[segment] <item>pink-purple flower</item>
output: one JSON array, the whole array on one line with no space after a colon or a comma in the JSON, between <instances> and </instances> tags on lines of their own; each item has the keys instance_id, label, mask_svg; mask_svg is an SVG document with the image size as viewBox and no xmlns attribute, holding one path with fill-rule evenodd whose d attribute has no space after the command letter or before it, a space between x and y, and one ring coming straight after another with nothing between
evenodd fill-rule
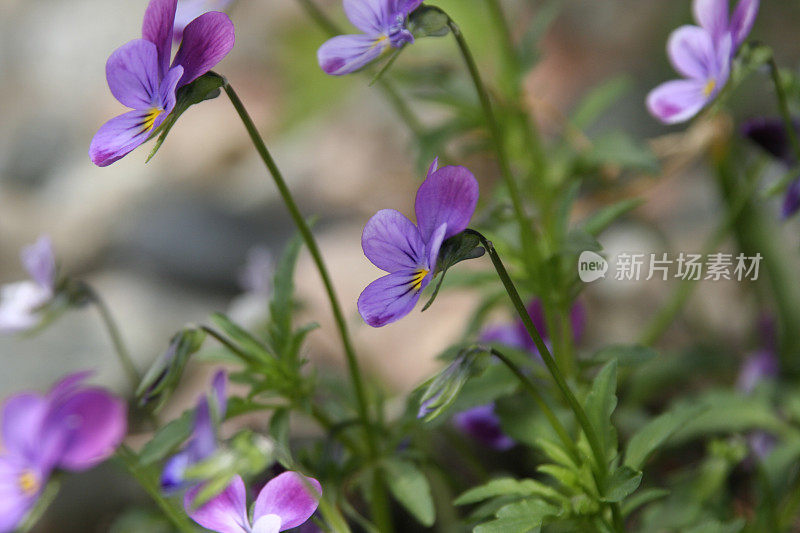
<instances>
[{"instance_id":1,"label":"pink-purple flower","mask_svg":"<svg viewBox=\"0 0 800 533\"><path fill-rule=\"evenodd\" d=\"M415 203L416 225L398 211L391 209L381 210L367 222L362 235L362 248L366 256L374 265L389 273L367 285L358 300L358 309L365 322L374 327L380 327L395 321L408 314L415 306L423 289L431 282L435 272L439 251L443 241L462 232L467 227L477 204L479 192L478 182L469 170L460 166L446 166L438 169L435 160L429 169L427 177L418 190Z\"/></svg>"},{"instance_id":2,"label":"pink-purple flower","mask_svg":"<svg viewBox=\"0 0 800 533\"><path fill-rule=\"evenodd\" d=\"M166 492L173 492L187 488L192 484L186 480L185 472L188 468L210 457L218 449L218 441L215 420L220 421L224 419L227 407L226 387L227 377L225 371L218 371L212 381L212 391L216 409L213 416L208 396L204 395L199 399L196 407L194 425L192 436L185 448L167 461L162 472L161 481L161 487Z\"/></svg>"},{"instance_id":3,"label":"pink-purple flower","mask_svg":"<svg viewBox=\"0 0 800 533\"><path fill-rule=\"evenodd\" d=\"M318 480L290 471L281 474L269 481L261 491L256 499L251 520L248 511L245 485L241 477L237 475L222 493L197 509L192 505L201 487L197 487L189 491L185 496L184 505L189 516L204 528L220 533L275 533L300 526L314 514L322 493L321 485Z\"/></svg>"},{"instance_id":4,"label":"pink-purple flower","mask_svg":"<svg viewBox=\"0 0 800 533\"><path fill-rule=\"evenodd\" d=\"M21 253L21 260L26 270L30 276L30 280L4 285L0 289L0 332L16 332L25 331L37 326L41 322L40 310L55 296L56 274L56 263L51 242L47 236L42 236L35 243L24 248Z\"/></svg>"},{"instance_id":5,"label":"pink-purple flower","mask_svg":"<svg viewBox=\"0 0 800 533\"><path fill-rule=\"evenodd\" d=\"M108 458L122 441L127 431L127 408L125 403L103 389L82 385L90 373L78 373L66 377L59 382L45 395L32 392L18 394L7 399L2 408L2 451L0 455L0 532L9 532L14 530L35 504L54 470L81 471L91 468Z\"/></svg>"},{"instance_id":6,"label":"pink-purple flower","mask_svg":"<svg viewBox=\"0 0 800 533\"><path fill-rule=\"evenodd\" d=\"M402 48L405 44L414 42L414 37L406 26L406 19L422 2L422 0L344 0L343 4L346 15L353 25L363 32L362 34L336 36L324 43L318 50L318 62L323 71L331 75L345 75L359 70L378 58L391 48Z\"/></svg>"},{"instance_id":7,"label":"pink-purple flower","mask_svg":"<svg viewBox=\"0 0 800 533\"><path fill-rule=\"evenodd\" d=\"M223 59L233 47L235 38L233 24L225 13L217 12L204 13L186 25L180 46L171 64L172 49L177 0L151 0L145 14L141 39L130 41L113 52L106 65L106 75L109 88L116 99L131 110L106 122L92 140L89 152L92 161L100 167L112 164L146 141L172 111L176 103L176 91L207 72Z\"/></svg>"},{"instance_id":8,"label":"pink-purple flower","mask_svg":"<svg viewBox=\"0 0 800 533\"><path fill-rule=\"evenodd\" d=\"M759 0L740 0L730 16L728 0L694 0L694 14L699 26L687 25L677 29L670 36L667 47L668 56L672 65L684 78L667 82L657 87L648 95L647 106L652 115L666 124L674 124L688 120L693 117L716 97L729 80L733 57L752 29L759 7Z\"/></svg>"}]
</instances>

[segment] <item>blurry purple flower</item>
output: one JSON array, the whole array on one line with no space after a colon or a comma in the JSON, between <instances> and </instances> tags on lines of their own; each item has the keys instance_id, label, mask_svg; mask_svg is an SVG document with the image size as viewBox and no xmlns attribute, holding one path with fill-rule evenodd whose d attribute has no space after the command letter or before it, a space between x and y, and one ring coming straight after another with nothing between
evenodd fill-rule
<instances>
[{"instance_id":1,"label":"blurry purple flower","mask_svg":"<svg viewBox=\"0 0 800 533\"><path fill-rule=\"evenodd\" d=\"M747 439L753 457L759 461L763 461L769 456L776 446L778 440L772 435L763 431L758 431L750 434Z\"/></svg>"},{"instance_id":2,"label":"blurry purple flower","mask_svg":"<svg viewBox=\"0 0 800 533\"><path fill-rule=\"evenodd\" d=\"M667 82L654 89L647 97L647 106L652 115L666 124L673 124L689 120L714 99L727 82L730 75L732 59L752 29L759 7L759 0L741 0L730 17L728 0L694 0L694 16L700 26L686 25L674 31L670 37L667 47L668 56L673 66L684 78Z\"/></svg>"},{"instance_id":3,"label":"blurry purple flower","mask_svg":"<svg viewBox=\"0 0 800 533\"><path fill-rule=\"evenodd\" d=\"M213 398L203 396L199 399L195 412L194 428L191 439L183 450L170 458L165 464L161 478L161 489L169 493L187 488L193 484L186 480L185 475L188 468L210 457L218 449L218 443L215 419L211 411L210 399L215 403L217 420L223 420L227 409L227 400L226 391L227 377L225 371L220 371L215 374L212 383Z\"/></svg>"},{"instance_id":4,"label":"blurry purple flower","mask_svg":"<svg viewBox=\"0 0 800 533\"><path fill-rule=\"evenodd\" d=\"M481 342L494 342L518 349L527 351L538 355L538 351L521 320L517 319L513 324L493 326L485 330L480 337ZM545 342L549 347L549 334L547 330L542 303L540 299L534 299L528 304L527 309L532 321ZM585 310L582 304L576 302L569 313L575 342L579 342L583 335L585 327Z\"/></svg>"},{"instance_id":5,"label":"blurry purple flower","mask_svg":"<svg viewBox=\"0 0 800 533\"><path fill-rule=\"evenodd\" d=\"M748 357L745 361L740 371L737 382L737 388L746 394L750 394L759 383L773 379L778 376L779 370L778 359L772 350L765 349L757 352Z\"/></svg>"},{"instance_id":6,"label":"blurry purple flower","mask_svg":"<svg viewBox=\"0 0 800 533\"><path fill-rule=\"evenodd\" d=\"M141 39L130 41L113 52L106 65L106 76L110 90L118 101L133 110L107 121L93 138L89 151L92 162L102 167L112 164L146 141L173 109L176 103L176 90L206 73L227 55L233 46L235 37L233 24L225 13L211 12L203 14L193 20L185 27L181 44L171 65L170 61L177 0L151 0L145 14Z\"/></svg>"},{"instance_id":7,"label":"blurry purple flower","mask_svg":"<svg viewBox=\"0 0 800 533\"><path fill-rule=\"evenodd\" d=\"M415 201L416 225L398 211L391 209L381 210L367 222L362 235L362 248L367 258L376 266L389 274L370 283L359 296L358 307L360 314L370 326L380 327L397 320L408 314L416 304L422 291L429 283L433 277L440 248L443 241L463 231L467 226L476 207L479 194L478 182L468 169L458 166L447 166L437 169L437 159L430 167L426 179L419 188Z\"/></svg>"},{"instance_id":8,"label":"blurry purple flower","mask_svg":"<svg viewBox=\"0 0 800 533\"><path fill-rule=\"evenodd\" d=\"M795 166L796 158L790 146L786 129L782 120L777 118L759 117L746 121L742 129L742 134L765 151L781 161L788 167ZM790 184L786 191L782 208L782 218L789 218L800 210L800 176ZM794 120L794 129L800 134L800 121Z\"/></svg>"},{"instance_id":9,"label":"blurry purple flower","mask_svg":"<svg viewBox=\"0 0 800 533\"><path fill-rule=\"evenodd\" d=\"M21 260L31 279L26 281L4 285L0 289L0 332L16 332L28 330L40 323L39 309L54 297L55 292L56 274L56 264L51 242L47 236L42 236L33 244L24 248L21 253Z\"/></svg>"},{"instance_id":10,"label":"blurry purple flower","mask_svg":"<svg viewBox=\"0 0 800 533\"><path fill-rule=\"evenodd\" d=\"M454 425L463 433L470 436L479 442L489 447L499 451L504 451L509 449L514 446L515 441L504 433L501 428L499 419L494 411L494 404L490 404L472 408L457 414L453 418Z\"/></svg>"},{"instance_id":11,"label":"blurry purple flower","mask_svg":"<svg viewBox=\"0 0 800 533\"><path fill-rule=\"evenodd\" d=\"M213 499L197 509L193 509L193 502L201 487L196 487L187 493L184 500L184 506L187 513L192 519L203 527L219 533L275 533L297 527L306 522L315 512L322 493L321 486L317 480L291 471L279 475L268 482L259 494L254 505L252 522L248 515L245 486L241 477L237 475L223 492Z\"/></svg>"},{"instance_id":12,"label":"blurry purple flower","mask_svg":"<svg viewBox=\"0 0 800 533\"><path fill-rule=\"evenodd\" d=\"M127 406L104 389L82 386L89 373L78 373L66 377L56 384L46 396L36 393L21 393L7 399L2 408L2 451L0 455L0 533L13 531L34 505L54 470L82 471L93 467L112 455L125 436L127 429Z\"/></svg>"},{"instance_id":13,"label":"blurry purple flower","mask_svg":"<svg viewBox=\"0 0 800 533\"><path fill-rule=\"evenodd\" d=\"M344 0L344 11L353 25L363 32L362 34L336 36L324 43L318 50L318 62L323 71L331 75L344 75L357 71L378 58L390 48L401 48L407 43L414 43L414 38L406 26L406 19L422 2L422 0Z\"/></svg>"},{"instance_id":14,"label":"blurry purple flower","mask_svg":"<svg viewBox=\"0 0 800 533\"><path fill-rule=\"evenodd\" d=\"M781 214L784 219L791 217L800 210L800 177L791 183L787 189L784 198L782 206Z\"/></svg>"},{"instance_id":15,"label":"blurry purple flower","mask_svg":"<svg viewBox=\"0 0 800 533\"><path fill-rule=\"evenodd\" d=\"M791 166L795 164L795 157L791 149L787 132L782 119L770 117L757 117L746 120L742 127L742 135L754 143L772 156L780 160L787 166ZM796 132L800 135L800 121L794 120L794 127Z\"/></svg>"},{"instance_id":16,"label":"blurry purple flower","mask_svg":"<svg viewBox=\"0 0 800 533\"><path fill-rule=\"evenodd\" d=\"M233 299L228 312L229 317L235 322L247 326L255 326L265 321L268 316L268 301L272 293L273 285L273 278L275 270L274 258L269 248L259 245L251 248L247 253L246 262L239 275L239 284L245 292Z\"/></svg>"},{"instance_id":17,"label":"blurry purple flower","mask_svg":"<svg viewBox=\"0 0 800 533\"><path fill-rule=\"evenodd\" d=\"M233 0L179 0L177 6L174 23L174 32L173 39L176 44L182 40L183 36L183 32L187 25L201 15L210 12L223 12L232 4Z\"/></svg>"}]
</instances>

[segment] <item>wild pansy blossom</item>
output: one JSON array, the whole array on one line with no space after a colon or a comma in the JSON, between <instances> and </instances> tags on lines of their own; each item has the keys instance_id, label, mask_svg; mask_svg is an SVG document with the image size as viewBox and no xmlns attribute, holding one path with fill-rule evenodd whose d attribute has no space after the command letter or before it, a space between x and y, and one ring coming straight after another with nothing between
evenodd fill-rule
<instances>
[{"instance_id":1,"label":"wild pansy blossom","mask_svg":"<svg viewBox=\"0 0 800 533\"><path fill-rule=\"evenodd\" d=\"M321 485L318 480L290 471L281 474L269 481L260 492L255 502L252 521L248 514L245 485L241 477L237 475L226 489L216 497L197 509L193 509L193 502L201 487L194 488L186 494L184 504L187 514L196 522L203 527L219 533L275 533L300 526L308 520L315 512L322 493Z\"/></svg>"},{"instance_id":2,"label":"wild pansy blossom","mask_svg":"<svg viewBox=\"0 0 800 533\"><path fill-rule=\"evenodd\" d=\"M195 412L194 428L191 439L183 450L170 458L166 463L162 472L161 481L162 490L169 493L187 488L191 485L185 478L185 473L188 468L210 457L218 448L217 432L208 397L204 395L199 399ZM227 409L226 385L227 377L225 371L218 371L212 381L213 400L216 404L216 414L219 420L223 420Z\"/></svg>"},{"instance_id":3,"label":"wild pansy blossom","mask_svg":"<svg viewBox=\"0 0 800 533\"><path fill-rule=\"evenodd\" d=\"M477 205L479 191L478 182L469 170L460 166L445 166L438 170L438 158L430 166L427 177L418 190L415 201L416 225L398 211L391 209L381 210L367 222L362 235L362 248L367 258L376 266L389 273L370 283L359 296L358 307L360 314L370 326L380 327L395 321L408 314L416 304L422 291L430 282L435 272L439 251L443 241L463 231L467 226Z\"/></svg>"},{"instance_id":4,"label":"wild pansy blossom","mask_svg":"<svg viewBox=\"0 0 800 533\"><path fill-rule=\"evenodd\" d=\"M460 412L453 416L453 424L458 430L490 448L500 451L504 451L514 446L515 441L502 431L500 421L495 412L495 406L492 404L482 405ZM513 323L491 327L482 334L480 340L484 342L497 343L521 350L527 351L538 356L538 350L528 334L521 320L517 320ZM531 302L527 308L530 317L546 344L550 344L549 336L547 331L543 307L541 301L537 299ZM583 306L577 302L571 309L570 316L575 342L579 342L585 328L585 312Z\"/></svg>"},{"instance_id":5,"label":"wild pansy blossom","mask_svg":"<svg viewBox=\"0 0 800 533\"><path fill-rule=\"evenodd\" d=\"M782 120L778 118L757 117L746 121L742 128L743 135L771 155L790 168L797 164L796 156L791 149L787 131ZM783 218L789 218L800 210L800 175L798 178L791 182L785 193L782 209ZM797 134L800 135L800 121L794 120L793 126Z\"/></svg>"},{"instance_id":6,"label":"wild pansy blossom","mask_svg":"<svg viewBox=\"0 0 800 533\"><path fill-rule=\"evenodd\" d=\"M0 533L14 531L36 502L54 470L81 471L91 468L111 456L127 432L127 408L124 402L103 389L83 386L83 382L90 373L77 373L60 380L46 395L31 392L17 394L7 399L2 408L2 450L0 454Z\"/></svg>"},{"instance_id":7,"label":"wild pansy blossom","mask_svg":"<svg viewBox=\"0 0 800 533\"><path fill-rule=\"evenodd\" d=\"M33 244L24 248L21 253L21 261L30 276L30 280L5 285L0 288L0 332L16 332L25 331L35 327L41 322L40 311L55 295L56 275L56 263L51 242L47 236L42 236Z\"/></svg>"},{"instance_id":8,"label":"wild pansy blossom","mask_svg":"<svg viewBox=\"0 0 800 533\"><path fill-rule=\"evenodd\" d=\"M116 100L133 110L110 120L103 125L92 140L89 152L92 162L101 167L112 164L146 141L172 111L176 103L176 91L207 72L223 59L233 47L235 37L233 24L225 13L217 12L204 13L185 26L181 43L174 59L170 65L177 0L151 0L145 14L141 39L130 41L113 52L106 65L106 75L109 87Z\"/></svg>"},{"instance_id":9,"label":"wild pansy blossom","mask_svg":"<svg viewBox=\"0 0 800 533\"><path fill-rule=\"evenodd\" d=\"M752 29L759 7L759 0L740 0L730 17L728 0L694 0L694 14L699 26L686 25L674 31L668 41L667 50L671 65L686 78L667 82L654 89L647 97L647 106L652 115L666 124L674 124L688 120L694 116L715 98L726 84L730 76L732 59Z\"/></svg>"},{"instance_id":10,"label":"wild pansy blossom","mask_svg":"<svg viewBox=\"0 0 800 533\"><path fill-rule=\"evenodd\" d=\"M342 35L331 38L318 49L318 62L323 71L331 75L344 75L357 71L378 58L391 48L402 48L405 44L414 42L414 37L406 26L406 20L409 14L422 4L422 0L344 0L343 5L346 15L353 25L363 32L364 34Z\"/></svg>"}]
</instances>

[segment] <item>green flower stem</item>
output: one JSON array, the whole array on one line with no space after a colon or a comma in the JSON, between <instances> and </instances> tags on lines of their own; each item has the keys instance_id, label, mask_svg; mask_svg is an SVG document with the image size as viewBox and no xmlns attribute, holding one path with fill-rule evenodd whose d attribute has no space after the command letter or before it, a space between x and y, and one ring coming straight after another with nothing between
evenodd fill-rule
<instances>
[{"instance_id":1,"label":"green flower stem","mask_svg":"<svg viewBox=\"0 0 800 533\"><path fill-rule=\"evenodd\" d=\"M117 455L121 460L130 474L131 474L147 493L170 521L181 533L196 533L197 530L182 509L176 509L174 505L164 497L156 480L144 469L139 464L137 454L124 443L117 449Z\"/></svg>"},{"instance_id":2,"label":"green flower stem","mask_svg":"<svg viewBox=\"0 0 800 533\"><path fill-rule=\"evenodd\" d=\"M576 463L580 461L580 455L578 449L573 440L568 433L539 392L537 387L529 377L512 361L502 353L495 349L491 349L490 353L499 359L511 370L521 383L525 389L542 411L548 420L562 442Z\"/></svg>"},{"instance_id":3,"label":"green flower stem","mask_svg":"<svg viewBox=\"0 0 800 533\"><path fill-rule=\"evenodd\" d=\"M313 259L325 287L345 353L351 380L355 394L359 413L365 433L370 455L373 459L378 457L379 451L375 433L371 423L371 417L366 392L355 351L352 344L341 307L318 245L306 221L303 217L281 173L242 102L230 84L226 81L224 89L250 137L256 149L267 168L281 196ZM373 499L375 518L382 531L391 532L391 522L383 482L379 480L373 484L374 492Z\"/></svg>"},{"instance_id":4,"label":"green flower stem","mask_svg":"<svg viewBox=\"0 0 800 533\"><path fill-rule=\"evenodd\" d=\"M790 112L788 104L788 99L782 83L780 79L780 71L773 55L768 62L773 83L775 87L779 110L784 123L785 128L796 159L800 160L800 141L796 132Z\"/></svg>"},{"instance_id":5,"label":"green flower stem","mask_svg":"<svg viewBox=\"0 0 800 533\"><path fill-rule=\"evenodd\" d=\"M134 391L138 387L141 380L141 376L138 371L123 340L119 329L113 317L109 308L105 302L95 290L88 284L80 282L80 290L85 296L96 308L107 330L113 344L115 352L124 371Z\"/></svg>"},{"instance_id":6,"label":"green flower stem","mask_svg":"<svg viewBox=\"0 0 800 533\"><path fill-rule=\"evenodd\" d=\"M448 25L455 39L468 70L479 99L495 150L501 175L509 194L520 231L521 246L529 269L536 264L536 254L533 248L534 240L532 225L525 212L519 189L512 173L507 153L505 140L494 113L489 96L469 47L458 25L448 17Z\"/></svg>"},{"instance_id":7,"label":"green flower stem","mask_svg":"<svg viewBox=\"0 0 800 533\"><path fill-rule=\"evenodd\" d=\"M542 359L560 391L574 414L589 443L597 470L601 491L608 477L608 464L604 455L599 439L584 410L571 390L552 355L535 326L511 278L491 242L478 232L470 229L466 230L480 239L496 270L516 311L537 348ZM612 504L611 508L615 526L618 531L625 531L618 504Z\"/></svg>"}]
</instances>

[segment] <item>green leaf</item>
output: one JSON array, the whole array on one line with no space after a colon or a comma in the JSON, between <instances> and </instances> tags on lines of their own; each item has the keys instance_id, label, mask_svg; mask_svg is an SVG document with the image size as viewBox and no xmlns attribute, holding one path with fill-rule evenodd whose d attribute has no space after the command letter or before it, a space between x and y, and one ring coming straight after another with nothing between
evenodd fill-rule
<instances>
[{"instance_id":1,"label":"green leaf","mask_svg":"<svg viewBox=\"0 0 800 533\"><path fill-rule=\"evenodd\" d=\"M220 90L227 82L222 76L210 71L177 90L176 97L176 104L172 111L162 123L152 134L150 138L158 137L152 150L147 158L148 162L154 157L179 117L191 106L216 97L220 94Z\"/></svg>"},{"instance_id":2,"label":"green leaf","mask_svg":"<svg viewBox=\"0 0 800 533\"><path fill-rule=\"evenodd\" d=\"M398 459L387 459L382 462L382 467L386 473L386 481L393 496L400 503L424 526L429 527L435 523L435 510L428 480L422 472L411 462Z\"/></svg>"},{"instance_id":3,"label":"green leaf","mask_svg":"<svg viewBox=\"0 0 800 533\"><path fill-rule=\"evenodd\" d=\"M584 129L590 126L605 112L616 102L622 98L626 93L630 92L632 85L631 79L627 76L622 76L610 80L592 89L582 100L579 106L572 114L571 122L576 128Z\"/></svg>"},{"instance_id":4,"label":"green leaf","mask_svg":"<svg viewBox=\"0 0 800 533\"><path fill-rule=\"evenodd\" d=\"M689 406L680 406L664 413L653 419L636 432L631 438L627 445L624 464L634 469L641 469L646 459L679 429L702 413L706 408L702 406L691 405Z\"/></svg>"},{"instance_id":5,"label":"green leaf","mask_svg":"<svg viewBox=\"0 0 800 533\"><path fill-rule=\"evenodd\" d=\"M279 356L288 356L287 352L292 340L292 320L294 308L294 293L295 289L294 278L297 261L303 242L299 234L292 238L283 253L276 266L273 282L273 293L270 303L270 323L269 330L273 348Z\"/></svg>"},{"instance_id":6,"label":"green leaf","mask_svg":"<svg viewBox=\"0 0 800 533\"><path fill-rule=\"evenodd\" d=\"M474 533L525 533L538 531L545 520L559 514L559 508L541 500L530 499L510 504L503 507L496 514L497 519L474 528Z\"/></svg>"},{"instance_id":7,"label":"green leaf","mask_svg":"<svg viewBox=\"0 0 800 533\"><path fill-rule=\"evenodd\" d=\"M620 132L612 132L593 141L592 149L586 156L587 162L596 166L602 166L609 165L626 169L655 173L659 171L659 162L652 150L646 145L640 144L627 134Z\"/></svg>"},{"instance_id":8,"label":"green leaf","mask_svg":"<svg viewBox=\"0 0 800 533\"><path fill-rule=\"evenodd\" d=\"M640 198L630 198L603 208L598 211L585 220L581 225L586 232L595 237L596 237L606 229L613 223L620 218L643 204L644 200Z\"/></svg>"},{"instance_id":9,"label":"green leaf","mask_svg":"<svg viewBox=\"0 0 800 533\"><path fill-rule=\"evenodd\" d=\"M616 469L607 482L607 487L604 492L603 501L613 503L620 502L635 491L641 483L642 477L642 472L633 469L627 466L623 466Z\"/></svg>"},{"instance_id":10,"label":"green leaf","mask_svg":"<svg viewBox=\"0 0 800 533\"><path fill-rule=\"evenodd\" d=\"M428 309L435 299L443 282L447 270L462 261L477 258L483 256L485 251L480 245L480 240L478 236L472 233L462 232L444 241L440 249L438 256L436 269L434 275L439 275L438 281L431 296L422 309L423 312Z\"/></svg>"},{"instance_id":11,"label":"green leaf","mask_svg":"<svg viewBox=\"0 0 800 533\"><path fill-rule=\"evenodd\" d=\"M261 361L267 361L274 358L273 351L247 331L233 322L225 315L221 313L213 313L210 318L213 322L224 331L243 353L246 362Z\"/></svg>"},{"instance_id":12,"label":"green leaf","mask_svg":"<svg viewBox=\"0 0 800 533\"><path fill-rule=\"evenodd\" d=\"M464 505L473 504L491 498L503 496L526 497L535 495L547 499L561 500L564 497L554 489L538 481L530 479L519 480L511 478L501 478L492 480L485 484L468 490L459 496L454 502L455 505Z\"/></svg>"},{"instance_id":13,"label":"green leaf","mask_svg":"<svg viewBox=\"0 0 800 533\"><path fill-rule=\"evenodd\" d=\"M178 418L170 422L158 430L153 437L143 448L139 456L139 462L145 466L152 464L165 458L177 449L190 436L193 426L194 414L194 410L187 410Z\"/></svg>"},{"instance_id":14,"label":"green leaf","mask_svg":"<svg viewBox=\"0 0 800 533\"><path fill-rule=\"evenodd\" d=\"M650 488L648 489L644 489L634 494L623 503L621 510L623 516L628 516L640 507L658 499L660 499L670 494L669 490L658 488Z\"/></svg>"},{"instance_id":15,"label":"green leaf","mask_svg":"<svg viewBox=\"0 0 800 533\"><path fill-rule=\"evenodd\" d=\"M651 360L658 356L657 352L651 348L640 345L613 345L602 349L597 352L591 357L590 361L596 363L606 363L615 360L619 367L626 367L637 366Z\"/></svg>"},{"instance_id":16,"label":"green leaf","mask_svg":"<svg viewBox=\"0 0 800 533\"><path fill-rule=\"evenodd\" d=\"M590 391L585 402L586 413L597 434L606 457L611 457L616 453L615 430L611 422L610 418L617 404L616 389L617 360L612 360L604 366L594 380Z\"/></svg>"}]
</instances>

